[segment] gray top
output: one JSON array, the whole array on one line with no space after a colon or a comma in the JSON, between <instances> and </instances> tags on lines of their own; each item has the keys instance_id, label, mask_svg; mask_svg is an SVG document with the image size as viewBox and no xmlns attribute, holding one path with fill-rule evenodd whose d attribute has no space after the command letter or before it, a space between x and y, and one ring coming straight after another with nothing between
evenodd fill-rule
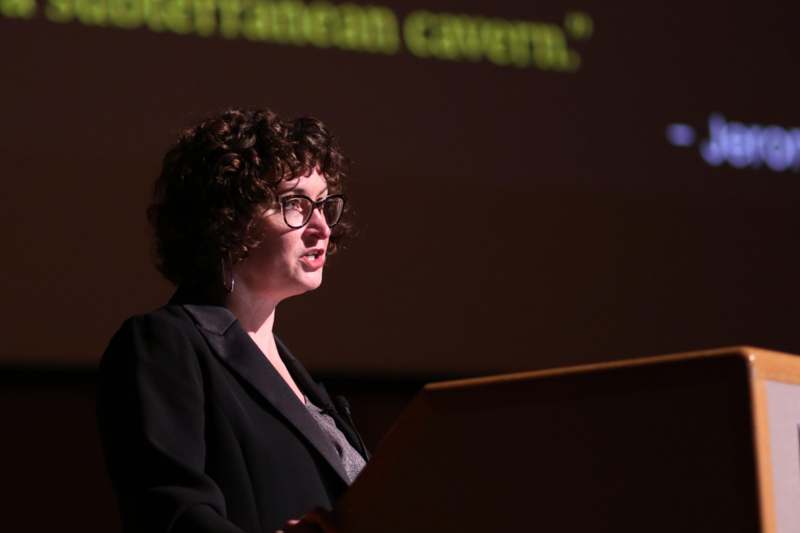
<instances>
[{"instance_id":1,"label":"gray top","mask_svg":"<svg viewBox=\"0 0 800 533\"><path fill-rule=\"evenodd\" d=\"M351 445L345 436L338 428L333 418L313 403L306 396L305 404L309 412L329 438L330 441L342 460L343 466L351 484L366 464L365 459Z\"/></svg>"}]
</instances>

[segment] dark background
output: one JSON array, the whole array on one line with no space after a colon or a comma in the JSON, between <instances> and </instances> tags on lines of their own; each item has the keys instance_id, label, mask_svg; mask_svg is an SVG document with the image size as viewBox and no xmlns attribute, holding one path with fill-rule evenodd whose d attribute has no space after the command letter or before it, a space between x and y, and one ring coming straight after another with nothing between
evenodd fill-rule
<instances>
[{"instance_id":1,"label":"dark background","mask_svg":"<svg viewBox=\"0 0 800 533\"><path fill-rule=\"evenodd\" d=\"M800 333L796 324L800 257L796 248L799 172L707 165L698 150L712 112L748 125L800 127L797 23L800 5L788 2L622 2L609 6L581 1L504 2L417 0L391 5L400 20L415 9L562 24L567 11L584 11L595 24L591 38L567 43L583 60L576 73L419 58L402 49L394 56L229 39L50 22L39 12L30 19L0 17L2 96L0 228L2 243L2 405L14 437L5 442L4 462L17 486L32 486L17 493L18 503L45 497L76 513L73 499L84 497L87 517L99 502L109 508L91 417L94 368L107 341L125 317L161 306L173 290L153 269L144 212L162 155L180 128L226 106L267 106L287 117L312 114L329 124L355 163L347 192L356 209L361 236L330 263L322 289L281 305L275 329L312 371L354 393L373 443L420 382L441 377L532 369L741 343L800 353ZM670 145L664 132L671 122L693 125L699 138L690 148ZM45 524L57 519L57 512L37 515ZM49 463L62 465L54 481Z\"/></svg>"},{"instance_id":2,"label":"dark background","mask_svg":"<svg viewBox=\"0 0 800 533\"><path fill-rule=\"evenodd\" d=\"M1 203L6 337L0 351L4 360L94 364L110 336L126 316L162 305L171 290L152 267L144 210L163 153L181 127L225 106L270 106L286 116L313 114L327 121L355 162L349 193L359 215L361 237L331 264L324 287L279 309L278 330L313 370L345 374L476 373L535 368L736 343L751 343L800 352L800 335L794 327L798 257L791 240L796 231L797 171L707 166L695 146L681 149L666 142L665 129L673 121L692 125L705 137L708 117L715 111L741 123L800 127L795 62L800 45L791 32L800 9L793 4L669 3L598 8L552 2L486 4L436 1L397 6L398 19L415 9L560 23L569 10L580 9L594 20L594 32L588 40L567 42L583 59L576 73L417 58L406 51L391 56L183 35L53 23L39 15L29 20L0 19L0 46L4 49L1 154L5 188Z\"/></svg>"}]
</instances>

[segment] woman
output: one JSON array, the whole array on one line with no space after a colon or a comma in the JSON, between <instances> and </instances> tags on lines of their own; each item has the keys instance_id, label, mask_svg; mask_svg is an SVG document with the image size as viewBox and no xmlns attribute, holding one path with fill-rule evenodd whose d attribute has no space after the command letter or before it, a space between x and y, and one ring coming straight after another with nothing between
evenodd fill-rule
<instances>
[{"instance_id":1,"label":"woman","mask_svg":"<svg viewBox=\"0 0 800 533\"><path fill-rule=\"evenodd\" d=\"M101 363L97 414L111 479L116 492L125 531L159 532L270 533L283 528L294 531L308 530L312 522L324 526L323 514L313 513L299 523L295 519L315 508L328 509L363 467L367 453L345 410L340 410L273 333L277 305L285 299L319 287L325 262L349 229L342 219L345 203L341 193L346 161L335 141L321 122L307 117L285 123L272 112L233 109L185 131L165 157L148 215L154 229L159 270L179 288L169 303L157 311L127 320L111 341Z\"/></svg>"}]
</instances>

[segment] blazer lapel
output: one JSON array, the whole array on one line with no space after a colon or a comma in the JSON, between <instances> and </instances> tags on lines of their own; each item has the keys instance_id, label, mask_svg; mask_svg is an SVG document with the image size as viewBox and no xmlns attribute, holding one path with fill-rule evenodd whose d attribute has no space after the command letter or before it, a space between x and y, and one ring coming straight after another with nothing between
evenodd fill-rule
<instances>
[{"instance_id":1,"label":"blazer lapel","mask_svg":"<svg viewBox=\"0 0 800 533\"><path fill-rule=\"evenodd\" d=\"M295 381L302 390L307 391L310 399L314 404L323 409L333 417L337 425L350 443L363 457L368 458L368 454L355 430L344 417L342 417L322 383L315 382L308 372L294 356L282 341L276 335L275 340L283 361Z\"/></svg>"},{"instance_id":2,"label":"blazer lapel","mask_svg":"<svg viewBox=\"0 0 800 533\"><path fill-rule=\"evenodd\" d=\"M272 366L254 342L240 326L232 313L223 306L193 305L182 305L197 324L201 333L219 358L234 372L268 402L315 448L337 473L346 484L348 480L341 460L328 438L307 410L298 400L288 385ZM299 384L304 391L317 393L314 389L304 388L306 384Z\"/></svg>"}]
</instances>

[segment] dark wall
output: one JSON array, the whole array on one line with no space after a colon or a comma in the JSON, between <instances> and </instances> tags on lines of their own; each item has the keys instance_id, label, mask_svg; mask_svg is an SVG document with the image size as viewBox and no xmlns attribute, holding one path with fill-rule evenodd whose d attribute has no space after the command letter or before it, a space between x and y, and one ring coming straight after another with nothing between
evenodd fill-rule
<instances>
[{"instance_id":1,"label":"dark wall","mask_svg":"<svg viewBox=\"0 0 800 533\"><path fill-rule=\"evenodd\" d=\"M800 7L786 2L730 3L625 2L606 7L591 3L431 0L385 4L396 25L348 27L340 4L335 19L307 18L322 4L273 2L209 1L216 11L168 11L181 3L152 2L147 20L137 10L143 3L93 0L17 0L1 3L0 46L3 50L0 149L4 192L0 197L0 237L3 243L4 342L0 354L3 360L93 364L124 317L161 305L172 290L152 269L144 211L160 158L179 128L227 105L270 106L287 116L312 113L329 123L355 162L348 191L358 214L361 237L329 265L323 289L281 305L276 328L312 370L386 376L395 373L472 373L535 368L744 342L800 352L796 318L798 255L795 245L800 161L797 58L800 47L794 25Z\"/></svg>"}]
</instances>

